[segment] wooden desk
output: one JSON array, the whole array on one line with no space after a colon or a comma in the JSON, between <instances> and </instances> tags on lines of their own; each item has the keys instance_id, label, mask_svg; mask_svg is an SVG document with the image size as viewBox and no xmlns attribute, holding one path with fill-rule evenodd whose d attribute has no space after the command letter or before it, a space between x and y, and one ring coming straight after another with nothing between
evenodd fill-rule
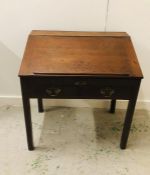
<instances>
[{"instance_id":1,"label":"wooden desk","mask_svg":"<svg viewBox=\"0 0 150 175\"><path fill-rule=\"evenodd\" d=\"M129 100L129 102L124 124L120 146L124 150L126 147L127 141L134 111L136 102L141 80L143 77L135 52L130 38L128 34L124 32L75 32L41 31L32 31L28 39L19 74L21 85L25 120L28 146L29 151L34 149L33 143L30 104L30 98L37 98L38 100L39 112L43 112L42 98L57 99L112 99L111 103L110 112L115 112L115 108L116 100L119 99Z\"/></svg>"}]
</instances>

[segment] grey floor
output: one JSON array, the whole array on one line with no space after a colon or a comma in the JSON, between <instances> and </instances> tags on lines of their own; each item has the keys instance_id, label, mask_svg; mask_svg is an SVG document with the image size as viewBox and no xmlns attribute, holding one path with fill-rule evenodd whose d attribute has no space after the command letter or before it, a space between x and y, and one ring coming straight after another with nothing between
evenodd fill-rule
<instances>
[{"instance_id":1,"label":"grey floor","mask_svg":"<svg viewBox=\"0 0 150 175\"><path fill-rule=\"evenodd\" d=\"M133 123L128 143L128 146L126 150L120 150L119 144L125 111L123 110L117 110L115 114L108 113L106 109L78 108L54 107L48 108L44 114L39 114L36 107L32 107L32 113L34 136L34 142L36 147L35 151L27 151L25 130L23 116L22 107L2 106L0 109L0 175L114 175L150 175L150 114L148 111L140 110L135 112Z\"/></svg>"}]
</instances>

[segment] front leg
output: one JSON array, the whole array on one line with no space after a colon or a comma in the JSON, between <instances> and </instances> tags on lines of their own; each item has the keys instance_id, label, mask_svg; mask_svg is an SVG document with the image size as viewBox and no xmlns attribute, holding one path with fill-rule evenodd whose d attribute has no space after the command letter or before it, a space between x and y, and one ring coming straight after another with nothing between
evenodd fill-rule
<instances>
[{"instance_id":1,"label":"front leg","mask_svg":"<svg viewBox=\"0 0 150 175\"><path fill-rule=\"evenodd\" d=\"M23 103L24 115L26 130L27 140L28 146L28 150L34 150L33 142L32 127L31 115L30 102L29 98L25 97L22 97Z\"/></svg>"},{"instance_id":2,"label":"front leg","mask_svg":"<svg viewBox=\"0 0 150 175\"><path fill-rule=\"evenodd\" d=\"M141 80L137 82L135 82L135 87L133 88L132 95L128 103L128 106L126 114L123 128L122 135L121 139L120 146L121 149L125 149L127 144L129 134L131 126L134 113L136 102L137 98L140 85Z\"/></svg>"},{"instance_id":3,"label":"front leg","mask_svg":"<svg viewBox=\"0 0 150 175\"><path fill-rule=\"evenodd\" d=\"M122 149L125 149L127 144L129 134L131 126L132 121L135 108L136 103L136 99L130 99L128 104L128 108L126 113L125 122L124 120L124 125L123 129L122 134L120 145L121 150Z\"/></svg>"}]
</instances>

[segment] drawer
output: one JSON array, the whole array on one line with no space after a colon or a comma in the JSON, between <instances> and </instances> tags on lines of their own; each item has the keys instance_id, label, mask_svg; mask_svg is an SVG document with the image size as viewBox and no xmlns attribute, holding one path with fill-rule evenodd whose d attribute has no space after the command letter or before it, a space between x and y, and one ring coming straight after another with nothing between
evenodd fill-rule
<instances>
[{"instance_id":1,"label":"drawer","mask_svg":"<svg viewBox=\"0 0 150 175\"><path fill-rule=\"evenodd\" d=\"M42 97L43 98L47 98L66 99L128 99L131 97L132 93L132 89L129 89L125 87L119 87L101 86L100 87L94 86L75 87L73 86L42 86L38 87L32 86L33 87L29 89L27 94L32 98Z\"/></svg>"},{"instance_id":2,"label":"drawer","mask_svg":"<svg viewBox=\"0 0 150 175\"><path fill-rule=\"evenodd\" d=\"M118 87L110 86L91 86L87 87L84 87L80 88L80 96L82 96L82 98L95 99L130 99L131 95L132 97L132 92L133 92L132 88L130 88L123 86L116 86Z\"/></svg>"},{"instance_id":3,"label":"drawer","mask_svg":"<svg viewBox=\"0 0 150 175\"><path fill-rule=\"evenodd\" d=\"M35 87L30 88L30 90L28 90L28 93L31 98L35 98L39 97L44 98L58 99L77 98L79 96L78 93L78 89L74 87L62 86L64 87L56 86L45 86L47 87L43 86L37 87L33 86Z\"/></svg>"},{"instance_id":4,"label":"drawer","mask_svg":"<svg viewBox=\"0 0 150 175\"><path fill-rule=\"evenodd\" d=\"M27 78L22 79L22 81L24 88L24 93L30 97L31 98L36 98L40 97L45 98L51 98L74 99L126 99L130 99L138 82L138 81L131 79L133 80L119 79L101 79L93 77L94 78L86 78L66 77L62 78L62 77L58 78L50 77L41 77L31 78L27 77Z\"/></svg>"}]
</instances>

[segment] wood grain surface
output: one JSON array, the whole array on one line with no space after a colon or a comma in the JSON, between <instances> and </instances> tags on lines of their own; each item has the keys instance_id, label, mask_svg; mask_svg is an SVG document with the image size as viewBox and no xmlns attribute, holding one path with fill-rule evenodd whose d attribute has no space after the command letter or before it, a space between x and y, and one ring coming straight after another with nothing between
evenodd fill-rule
<instances>
[{"instance_id":1,"label":"wood grain surface","mask_svg":"<svg viewBox=\"0 0 150 175\"><path fill-rule=\"evenodd\" d=\"M112 76L129 77L133 77L142 78L143 77L136 55L130 38L128 34L124 32L73 32L51 31L33 31L29 36L26 47L19 73L19 76L31 76L44 75L48 76L55 75L96 75L101 77L106 76L110 77Z\"/></svg>"}]
</instances>

